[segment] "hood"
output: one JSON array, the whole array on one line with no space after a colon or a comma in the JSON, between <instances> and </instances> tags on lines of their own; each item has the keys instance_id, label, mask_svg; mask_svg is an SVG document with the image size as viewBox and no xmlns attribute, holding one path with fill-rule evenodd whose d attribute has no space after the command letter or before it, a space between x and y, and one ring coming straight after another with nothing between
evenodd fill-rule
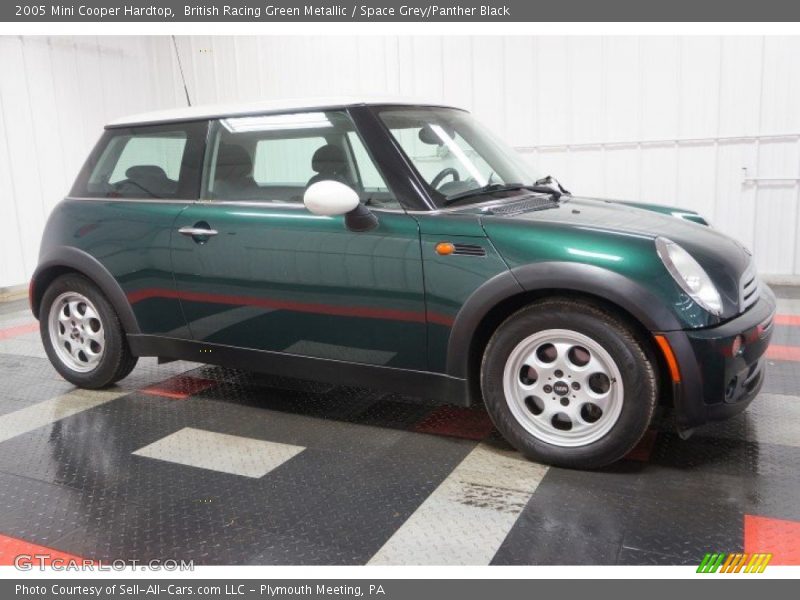
<instances>
[{"instance_id":1,"label":"hood","mask_svg":"<svg viewBox=\"0 0 800 600\"><path fill-rule=\"evenodd\" d=\"M698 261L715 283L723 300L725 318L739 313L740 280L752 262L751 254L739 243L715 229L679 218L610 201L565 196L562 201L550 208L514 211L493 215L490 207L468 207L469 211L478 211L484 228L492 241L502 229L508 227L514 230L523 227L532 232L538 230L566 235L573 246L580 239L584 254L591 253L592 247L606 247L611 239L613 247L622 252L649 252L656 256L654 241L656 237L665 237L682 246ZM505 209L514 204L510 197L504 204ZM506 236L506 246L511 237ZM545 236L535 236L543 240Z\"/></svg>"}]
</instances>

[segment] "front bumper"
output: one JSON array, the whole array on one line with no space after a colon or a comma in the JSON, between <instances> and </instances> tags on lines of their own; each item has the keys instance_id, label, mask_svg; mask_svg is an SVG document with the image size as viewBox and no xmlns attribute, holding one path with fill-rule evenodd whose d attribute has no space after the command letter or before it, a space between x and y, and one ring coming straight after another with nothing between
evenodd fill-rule
<instances>
[{"instance_id":1,"label":"front bumper","mask_svg":"<svg viewBox=\"0 0 800 600\"><path fill-rule=\"evenodd\" d=\"M776 308L775 296L766 285L762 285L761 297L757 303L745 313L719 326L704 329L667 332L663 334L668 340L678 363L681 381L672 385L677 424L680 429L688 429L704 423L728 418L744 410L758 393L764 380L765 354L771 338ZM734 356L732 350L734 341L739 335L744 341L741 351Z\"/></svg>"}]
</instances>

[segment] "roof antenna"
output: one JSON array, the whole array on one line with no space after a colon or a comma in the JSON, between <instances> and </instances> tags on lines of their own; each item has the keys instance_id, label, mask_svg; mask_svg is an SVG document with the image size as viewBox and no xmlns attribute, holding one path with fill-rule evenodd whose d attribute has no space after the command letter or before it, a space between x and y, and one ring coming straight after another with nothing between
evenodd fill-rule
<instances>
[{"instance_id":1,"label":"roof antenna","mask_svg":"<svg viewBox=\"0 0 800 600\"><path fill-rule=\"evenodd\" d=\"M184 73L181 60L180 55L176 41L175 35L171 35L173 46L175 51L180 73L186 98L187 104L190 108L192 106Z\"/></svg>"}]
</instances>

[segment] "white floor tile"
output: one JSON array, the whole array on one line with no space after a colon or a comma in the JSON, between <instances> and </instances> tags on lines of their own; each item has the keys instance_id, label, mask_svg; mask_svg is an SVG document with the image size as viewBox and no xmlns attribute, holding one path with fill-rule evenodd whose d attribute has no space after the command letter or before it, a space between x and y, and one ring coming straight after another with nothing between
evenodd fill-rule
<instances>
[{"instance_id":1,"label":"white floor tile","mask_svg":"<svg viewBox=\"0 0 800 600\"><path fill-rule=\"evenodd\" d=\"M184 465L255 478L260 478L303 451L304 447L266 441L196 429L187 427L134 452L135 455L172 462Z\"/></svg>"},{"instance_id":2,"label":"white floor tile","mask_svg":"<svg viewBox=\"0 0 800 600\"><path fill-rule=\"evenodd\" d=\"M64 395L0 416L0 442L4 441L102 404L117 398L127 393L126 391L102 391L77 389Z\"/></svg>"},{"instance_id":3,"label":"white floor tile","mask_svg":"<svg viewBox=\"0 0 800 600\"><path fill-rule=\"evenodd\" d=\"M487 565L493 557L547 471L546 466L528 461L516 452L502 451L482 443L467 456L372 558L368 564Z\"/></svg>"}]
</instances>

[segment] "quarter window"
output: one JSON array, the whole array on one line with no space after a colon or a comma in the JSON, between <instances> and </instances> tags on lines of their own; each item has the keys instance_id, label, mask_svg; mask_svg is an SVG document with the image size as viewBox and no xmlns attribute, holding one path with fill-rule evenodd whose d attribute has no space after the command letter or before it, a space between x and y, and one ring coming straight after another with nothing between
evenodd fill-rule
<instances>
[{"instance_id":1,"label":"quarter window","mask_svg":"<svg viewBox=\"0 0 800 600\"><path fill-rule=\"evenodd\" d=\"M198 195L200 167L207 122L145 127L113 128L106 131L81 172L70 194L76 197L90 197L140 199L196 199Z\"/></svg>"},{"instance_id":2,"label":"quarter window","mask_svg":"<svg viewBox=\"0 0 800 600\"><path fill-rule=\"evenodd\" d=\"M127 179L129 170L144 166L154 167L162 171L165 177L176 184L180 174L180 167L186 143L186 136L184 132L176 132L148 136L120 137L114 140L124 146L108 182L115 185Z\"/></svg>"}]
</instances>

